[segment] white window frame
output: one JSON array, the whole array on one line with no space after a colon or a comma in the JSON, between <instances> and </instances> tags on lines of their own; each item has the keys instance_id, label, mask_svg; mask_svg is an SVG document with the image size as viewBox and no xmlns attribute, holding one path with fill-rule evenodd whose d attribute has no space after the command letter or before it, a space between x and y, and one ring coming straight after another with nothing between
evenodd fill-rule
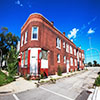
<instances>
[{"instance_id":1,"label":"white window frame","mask_svg":"<svg viewBox=\"0 0 100 100\"><path fill-rule=\"evenodd\" d=\"M70 54L73 54L72 50L72 46L70 46Z\"/></svg>"},{"instance_id":2,"label":"white window frame","mask_svg":"<svg viewBox=\"0 0 100 100\"><path fill-rule=\"evenodd\" d=\"M63 48L65 48L65 42L63 40Z\"/></svg>"},{"instance_id":3,"label":"white window frame","mask_svg":"<svg viewBox=\"0 0 100 100\"><path fill-rule=\"evenodd\" d=\"M56 40L56 47L59 49L61 49L61 39L57 37Z\"/></svg>"},{"instance_id":4,"label":"white window frame","mask_svg":"<svg viewBox=\"0 0 100 100\"><path fill-rule=\"evenodd\" d=\"M69 46L66 42L66 52L70 53L69 52Z\"/></svg>"},{"instance_id":5,"label":"white window frame","mask_svg":"<svg viewBox=\"0 0 100 100\"><path fill-rule=\"evenodd\" d=\"M64 59L64 63L66 63L66 56L64 56L63 59Z\"/></svg>"},{"instance_id":6,"label":"white window frame","mask_svg":"<svg viewBox=\"0 0 100 100\"><path fill-rule=\"evenodd\" d=\"M22 47L24 43L23 44L24 39L24 35L22 35L21 42L21 47Z\"/></svg>"},{"instance_id":7,"label":"white window frame","mask_svg":"<svg viewBox=\"0 0 100 100\"><path fill-rule=\"evenodd\" d=\"M71 66L73 66L73 58L71 56L70 61Z\"/></svg>"},{"instance_id":8,"label":"white window frame","mask_svg":"<svg viewBox=\"0 0 100 100\"><path fill-rule=\"evenodd\" d=\"M77 61L78 60L74 59L75 63L75 66L77 66Z\"/></svg>"},{"instance_id":9,"label":"white window frame","mask_svg":"<svg viewBox=\"0 0 100 100\"><path fill-rule=\"evenodd\" d=\"M33 26L32 28L31 39L32 40L38 40L38 32L39 28L37 26ZM37 38L33 39L33 28L36 27L37 27Z\"/></svg>"},{"instance_id":10,"label":"white window frame","mask_svg":"<svg viewBox=\"0 0 100 100\"><path fill-rule=\"evenodd\" d=\"M74 54L76 57L76 49L74 49Z\"/></svg>"},{"instance_id":11,"label":"white window frame","mask_svg":"<svg viewBox=\"0 0 100 100\"><path fill-rule=\"evenodd\" d=\"M28 31L26 31L25 34L25 45L27 43L28 33Z\"/></svg>"},{"instance_id":12,"label":"white window frame","mask_svg":"<svg viewBox=\"0 0 100 100\"><path fill-rule=\"evenodd\" d=\"M24 52L22 52L22 54L21 65L22 69L24 66Z\"/></svg>"},{"instance_id":13,"label":"white window frame","mask_svg":"<svg viewBox=\"0 0 100 100\"><path fill-rule=\"evenodd\" d=\"M80 67L82 64L80 60L80 62Z\"/></svg>"},{"instance_id":14,"label":"white window frame","mask_svg":"<svg viewBox=\"0 0 100 100\"><path fill-rule=\"evenodd\" d=\"M28 62L28 50L26 50L25 53L25 68L27 68ZM27 54L27 55L26 56L26 54Z\"/></svg>"},{"instance_id":15,"label":"white window frame","mask_svg":"<svg viewBox=\"0 0 100 100\"><path fill-rule=\"evenodd\" d=\"M57 54L57 63L60 63L60 54Z\"/></svg>"}]
</instances>

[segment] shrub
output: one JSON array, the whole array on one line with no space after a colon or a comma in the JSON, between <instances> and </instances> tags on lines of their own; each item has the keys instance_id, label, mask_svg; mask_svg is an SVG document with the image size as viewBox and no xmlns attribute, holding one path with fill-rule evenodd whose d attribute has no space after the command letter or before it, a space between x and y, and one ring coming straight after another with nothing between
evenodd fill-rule
<instances>
[{"instance_id":1,"label":"shrub","mask_svg":"<svg viewBox=\"0 0 100 100\"><path fill-rule=\"evenodd\" d=\"M100 86L100 74L96 79L94 85L99 86Z\"/></svg>"},{"instance_id":2,"label":"shrub","mask_svg":"<svg viewBox=\"0 0 100 100\"><path fill-rule=\"evenodd\" d=\"M58 74L60 77L62 74L61 67L58 65L57 75Z\"/></svg>"}]
</instances>

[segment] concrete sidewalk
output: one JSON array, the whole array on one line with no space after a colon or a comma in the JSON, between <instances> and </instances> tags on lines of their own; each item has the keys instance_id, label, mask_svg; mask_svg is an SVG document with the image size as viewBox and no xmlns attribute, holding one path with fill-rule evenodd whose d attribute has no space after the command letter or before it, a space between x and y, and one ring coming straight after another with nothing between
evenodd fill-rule
<instances>
[{"instance_id":1,"label":"concrete sidewalk","mask_svg":"<svg viewBox=\"0 0 100 100\"><path fill-rule=\"evenodd\" d=\"M15 79L17 80L13 82L6 85L0 87L0 94L9 93L15 93L24 91L32 89L37 87L38 81L36 80L25 80L25 79L21 77L17 79ZM51 80L49 79L57 79L55 80L60 79L65 77L69 77L76 74L81 73L87 70L82 70L80 71L65 73L63 73L62 76L54 75L52 75L45 79L42 79L41 78L40 83L43 82L47 82Z\"/></svg>"},{"instance_id":2,"label":"concrete sidewalk","mask_svg":"<svg viewBox=\"0 0 100 100\"><path fill-rule=\"evenodd\" d=\"M0 94L9 93L13 92L14 93L25 91L31 89L35 88L36 86L35 82L38 82L34 80L35 81L30 80L30 81L25 80L25 79L21 77L17 79L15 79L17 80L13 82L6 85L0 87Z\"/></svg>"}]
</instances>

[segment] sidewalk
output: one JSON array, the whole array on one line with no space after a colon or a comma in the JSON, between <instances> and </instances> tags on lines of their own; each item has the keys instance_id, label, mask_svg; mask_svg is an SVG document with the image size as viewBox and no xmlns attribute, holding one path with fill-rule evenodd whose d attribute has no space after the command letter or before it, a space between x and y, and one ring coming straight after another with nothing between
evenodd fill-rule
<instances>
[{"instance_id":1,"label":"sidewalk","mask_svg":"<svg viewBox=\"0 0 100 100\"><path fill-rule=\"evenodd\" d=\"M21 78L15 79L17 80L13 82L4 86L1 86L0 89L0 94L9 93L15 93L24 91L32 89L37 87L38 81L36 80L28 80L30 81L23 79L25 78L19 77ZM45 83L50 81L50 79L57 79L55 80L60 79L65 77L69 77L76 74L81 73L87 70L82 70L80 71L71 72L67 73L63 73L62 76L54 75L52 75L45 79L42 79L39 81L40 83L45 82Z\"/></svg>"},{"instance_id":2,"label":"sidewalk","mask_svg":"<svg viewBox=\"0 0 100 100\"><path fill-rule=\"evenodd\" d=\"M11 83L0 87L0 94L8 93L12 93L10 92L15 93L24 91L35 88L36 86L35 81L36 83L35 79L33 82L32 80L28 81L21 77L17 79L15 79L17 80Z\"/></svg>"}]
</instances>

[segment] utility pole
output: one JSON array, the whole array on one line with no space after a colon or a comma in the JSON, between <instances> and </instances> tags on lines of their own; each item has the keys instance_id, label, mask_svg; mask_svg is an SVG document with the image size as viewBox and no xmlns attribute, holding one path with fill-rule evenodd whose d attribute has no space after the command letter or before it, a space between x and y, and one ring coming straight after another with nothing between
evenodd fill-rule
<instances>
[{"instance_id":1,"label":"utility pole","mask_svg":"<svg viewBox=\"0 0 100 100\"><path fill-rule=\"evenodd\" d=\"M93 60L92 54L92 50L91 47L92 49L91 42L91 37L89 37L89 44L91 51L91 60Z\"/></svg>"}]
</instances>

